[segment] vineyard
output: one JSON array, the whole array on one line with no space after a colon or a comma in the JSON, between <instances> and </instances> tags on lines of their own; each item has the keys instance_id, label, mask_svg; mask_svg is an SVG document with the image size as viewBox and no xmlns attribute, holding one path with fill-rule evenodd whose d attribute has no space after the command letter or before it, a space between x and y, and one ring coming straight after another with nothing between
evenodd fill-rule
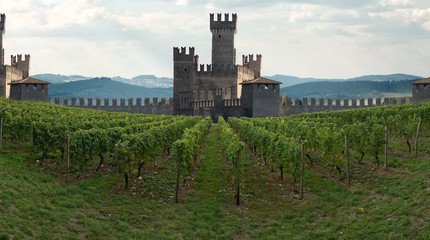
<instances>
[{"instance_id":1,"label":"vineyard","mask_svg":"<svg viewBox=\"0 0 430 240\"><path fill-rule=\"evenodd\" d=\"M366 234L370 238L398 239L405 238L430 239L430 201L430 103L377 107L363 109L302 114L284 118L219 118L217 124L212 124L210 118L117 113L71 108L50 104L0 100L0 237L48 239L103 239L107 238L144 239L336 239L357 239Z\"/></svg>"}]
</instances>

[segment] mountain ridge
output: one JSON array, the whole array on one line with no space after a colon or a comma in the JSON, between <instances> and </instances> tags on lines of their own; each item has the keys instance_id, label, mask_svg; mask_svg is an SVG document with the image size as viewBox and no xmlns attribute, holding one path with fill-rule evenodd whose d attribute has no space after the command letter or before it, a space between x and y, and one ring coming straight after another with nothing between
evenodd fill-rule
<instances>
[{"instance_id":1,"label":"mountain ridge","mask_svg":"<svg viewBox=\"0 0 430 240\"><path fill-rule=\"evenodd\" d=\"M396 81L407 80L411 80L423 78L419 76L400 73L395 74L381 75L365 75L358 77L342 79L343 78L335 78L331 79L325 78L314 78L310 77L304 78L294 76L277 74L270 76L264 76L264 77L284 83L280 87L286 87L308 82L335 81L337 82L342 81L381 81L392 80ZM118 76L109 78L114 81L150 88L173 88L173 79L166 77L157 77L154 75L139 75L129 79ZM80 75L69 75L53 74L47 73L49 74L37 74L32 76L32 77L55 84L75 81L92 79L95 77L88 77Z\"/></svg>"},{"instance_id":2,"label":"mountain ridge","mask_svg":"<svg viewBox=\"0 0 430 240\"><path fill-rule=\"evenodd\" d=\"M287 84L281 84L280 95L286 94L292 98L301 97L330 98L355 98L411 96L411 82L423 78L418 76L403 74L391 74L389 75L368 75L344 80L340 79L301 78L287 75L276 75L267 77ZM90 78L80 75L73 75L69 76L50 74L32 76L47 81L54 81L49 88L49 95L51 98L58 97L62 98L66 97L101 98L144 98L163 97L168 98L173 96L173 88L168 86L173 86L173 80L166 78L159 78L153 75L142 75L134 77L134 82L121 77L109 78ZM292 84L295 82L300 82L297 84ZM142 86L136 85L138 82Z\"/></svg>"},{"instance_id":3,"label":"mountain ridge","mask_svg":"<svg viewBox=\"0 0 430 240\"><path fill-rule=\"evenodd\" d=\"M144 98L148 97L151 98L155 97L162 98L169 98L173 96L173 88L148 88L114 81L109 78L94 78L83 80L75 81L64 83L51 84L48 91L49 97L53 98L57 97L62 98L69 98L73 97L80 98Z\"/></svg>"},{"instance_id":4,"label":"mountain ridge","mask_svg":"<svg viewBox=\"0 0 430 240\"><path fill-rule=\"evenodd\" d=\"M362 80L350 81L343 81L337 82L331 81L309 82L298 84L280 89L280 95L286 94L289 98L301 98L305 97L310 98L361 98L375 97L395 97L412 96L412 89L411 82L419 79L415 79L413 80L402 80L398 81L394 80L386 81L366 81Z\"/></svg>"}]
</instances>

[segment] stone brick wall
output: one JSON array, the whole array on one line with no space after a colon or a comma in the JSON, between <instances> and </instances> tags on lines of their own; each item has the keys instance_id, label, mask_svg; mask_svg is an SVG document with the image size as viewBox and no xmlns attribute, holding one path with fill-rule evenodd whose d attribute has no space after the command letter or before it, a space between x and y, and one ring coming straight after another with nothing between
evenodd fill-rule
<instances>
[{"instance_id":1,"label":"stone brick wall","mask_svg":"<svg viewBox=\"0 0 430 240\"><path fill-rule=\"evenodd\" d=\"M3 67L4 71L0 74L0 93L2 97L9 98L10 96L10 85L7 84L11 82L12 81L23 80L23 71L15 67L7 65Z\"/></svg>"},{"instance_id":2,"label":"stone brick wall","mask_svg":"<svg viewBox=\"0 0 430 240\"><path fill-rule=\"evenodd\" d=\"M153 98L151 103L149 98L145 98L142 104L142 98L138 98L134 99L132 98L126 99L122 98L118 100L117 98L110 99L105 97L103 100L100 98L93 99L93 98L84 99L86 98L71 98L70 100L67 98L59 99L61 98L54 98L52 102L52 99L47 100L53 103L59 105L82 108L100 110L115 112L125 112L134 113L163 115L173 115L173 100L171 97L168 102L165 98L161 98L161 101L159 103L158 98Z\"/></svg>"},{"instance_id":3,"label":"stone brick wall","mask_svg":"<svg viewBox=\"0 0 430 240\"><path fill-rule=\"evenodd\" d=\"M418 102L426 101L430 100L430 84L413 84L412 89L412 99L414 103L420 103Z\"/></svg>"},{"instance_id":4,"label":"stone brick wall","mask_svg":"<svg viewBox=\"0 0 430 240\"><path fill-rule=\"evenodd\" d=\"M41 101L46 102L49 100L48 95L48 85L44 84L18 84L14 85L11 85L10 90L10 99L18 100L37 101Z\"/></svg>"},{"instance_id":5,"label":"stone brick wall","mask_svg":"<svg viewBox=\"0 0 430 240\"><path fill-rule=\"evenodd\" d=\"M116 112L122 112L165 115L173 115L173 99L171 98L167 101L165 97L160 100L154 97L150 103L150 98L145 98L143 104L141 98L131 99L121 99L95 98L97 99L90 98L86 99L82 98L62 98L54 98L53 100L49 99L48 101L58 105ZM401 98L388 98L334 99L330 98L326 99L322 98L317 99L313 98L310 99L306 98L292 100L288 98L286 102L282 103L280 98L279 113L280 118L296 114L317 112L329 110L329 111L353 109L376 106L404 104L411 103L412 97L403 97ZM215 123L220 115L225 118L232 117L240 117L244 115L242 99L222 99L222 95L215 95L213 100L200 100L192 102L191 115L211 117ZM257 116L261 118L266 116Z\"/></svg>"},{"instance_id":6,"label":"stone brick wall","mask_svg":"<svg viewBox=\"0 0 430 240\"><path fill-rule=\"evenodd\" d=\"M365 98L357 99L335 99L335 101L331 98L326 99L322 98L317 99L313 98L310 99L306 98L298 99L300 98L295 98L293 102L288 97L285 103L281 102L280 107L280 116L288 116L296 114L317 112L324 111L329 110L327 111L341 110L354 109L368 107L388 105L394 105L401 104L412 103L412 97L402 97L400 98L371 98L363 99Z\"/></svg>"}]
</instances>

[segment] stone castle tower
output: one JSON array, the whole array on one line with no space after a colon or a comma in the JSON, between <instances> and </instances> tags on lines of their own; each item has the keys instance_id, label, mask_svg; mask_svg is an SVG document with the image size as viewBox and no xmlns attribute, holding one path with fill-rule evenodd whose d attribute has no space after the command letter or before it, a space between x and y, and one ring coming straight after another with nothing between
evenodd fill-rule
<instances>
[{"instance_id":1,"label":"stone castle tower","mask_svg":"<svg viewBox=\"0 0 430 240\"><path fill-rule=\"evenodd\" d=\"M4 58L4 46L3 37L5 33L6 18L5 14L0 14L0 97L10 98L20 100L30 100L47 101L48 97L48 82L43 81L36 79L30 77L30 55L25 55L23 60L21 53L16 56L11 55L11 65L6 65Z\"/></svg>"},{"instance_id":2,"label":"stone castle tower","mask_svg":"<svg viewBox=\"0 0 430 240\"><path fill-rule=\"evenodd\" d=\"M229 65L233 66L236 65L236 60L235 58L236 54L236 50L234 46L234 38L237 31L237 15L235 14L232 15L232 21L229 20L229 14L225 14L224 22L221 19L221 14L218 14L217 17L218 21L214 21L214 14L210 14L210 30L212 33L212 66L223 65Z\"/></svg>"},{"instance_id":3,"label":"stone castle tower","mask_svg":"<svg viewBox=\"0 0 430 240\"><path fill-rule=\"evenodd\" d=\"M212 34L212 61L209 65L199 64L199 56L195 54L195 50L193 46L187 50L184 46L180 49L176 47L173 49L174 69L174 93L173 112L176 116L178 114L191 115L210 115L214 118L218 115L228 116L226 115L242 116L241 100L242 96L242 83L251 83L250 81L261 78L262 55L256 55L242 56L242 65L236 65L236 51L234 41L235 35L237 31L237 15L224 14L224 19L222 19L222 14L217 14L216 20L214 14L210 14L210 30ZM272 91L272 95L275 95L276 101L272 107L274 113L270 116L276 116L279 112L279 91ZM228 100L234 104L234 110L229 110L230 114L225 114L223 103ZM278 85L278 89L280 83L267 79L260 80L254 84L262 84L262 82ZM210 114L202 114L201 107L207 108ZM247 99L258 100L256 97ZM200 103L204 102L203 106Z\"/></svg>"},{"instance_id":4,"label":"stone castle tower","mask_svg":"<svg viewBox=\"0 0 430 240\"><path fill-rule=\"evenodd\" d=\"M6 18L5 14L0 14L0 67L3 67L5 63L4 62L4 54L3 41L3 37L5 33L5 22ZM1 72L4 69L0 69Z\"/></svg>"}]
</instances>

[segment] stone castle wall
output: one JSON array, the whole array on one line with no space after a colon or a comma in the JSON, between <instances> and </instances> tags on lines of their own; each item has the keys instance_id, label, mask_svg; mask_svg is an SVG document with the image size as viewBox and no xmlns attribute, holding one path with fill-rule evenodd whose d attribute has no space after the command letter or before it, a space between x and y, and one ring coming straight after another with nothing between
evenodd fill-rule
<instances>
[{"instance_id":1,"label":"stone castle wall","mask_svg":"<svg viewBox=\"0 0 430 240\"><path fill-rule=\"evenodd\" d=\"M76 107L88 109L101 110L115 112L123 112L134 113L163 115L173 115L173 100L171 97L167 102L166 98L161 98L161 101L159 103L158 98L153 98L153 102L150 102L150 98L144 98L144 102L142 104L142 98L135 98L137 99L130 98L126 100L125 98L119 98L119 102L117 98L108 99L110 98L104 98L102 103L102 98L95 98L97 99L90 98L84 99L86 98L70 98L72 99L64 98L62 99L58 98L54 98L47 101L55 104L72 107Z\"/></svg>"},{"instance_id":2,"label":"stone castle wall","mask_svg":"<svg viewBox=\"0 0 430 240\"><path fill-rule=\"evenodd\" d=\"M122 98L118 100L115 98L111 99L107 98L102 99L84 98L62 98L55 98L48 101L58 105L116 112L123 112L147 114L169 115L173 115L173 100L171 97L167 102L166 98L161 98L160 103L156 97L150 103L150 98L144 98L143 104L141 98L132 98L126 99ZM280 101L280 112L279 116L283 117L297 114L327 111L344 110L378 106L404 104L411 103L412 97L402 97L400 98L368 98L354 99L310 98L295 98L293 102L291 99L287 98L285 102ZM225 117L239 117L243 116L242 103L242 99L224 99L217 97L213 100L201 100L192 102L192 115L196 115L210 117L215 120L220 116Z\"/></svg>"},{"instance_id":3,"label":"stone castle wall","mask_svg":"<svg viewBox=\"0 0 430 240\"><path fill-rule=\"evenodd\" d=\"M342 99L338 99L326 98L328 99L320 98L318 100L315 98L310 98L310 102L308 98L299 99L295 98L293 103L290 98L287 98L285 102L281 102L280 107L280 116L288 116L296 114L317 112L324 111L329 110L327 111L344 110L378 106L391 105L404 104L413 102L411 97L402 97L400 98L373 98L348 99L349 98Z\"/></svg>"}]
</instances>

